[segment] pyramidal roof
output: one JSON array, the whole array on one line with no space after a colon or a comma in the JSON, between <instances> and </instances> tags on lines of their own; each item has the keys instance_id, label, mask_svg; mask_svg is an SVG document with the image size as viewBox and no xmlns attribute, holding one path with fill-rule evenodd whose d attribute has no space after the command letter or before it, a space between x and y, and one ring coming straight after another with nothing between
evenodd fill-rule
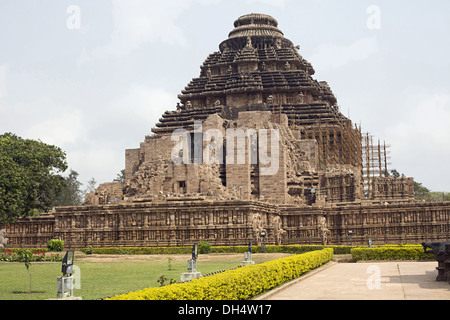
<instances>
[{"instance_id":1,"label":"pyramidal roof","mask_svg":"<svg viewBox=\"0 0 450 320\"><path fill-rule=\"evenodd\" d=\"M303 102L299 106L294 106L298 95L308 97L307 102L313 103L315 108L322 106L328 113L333 113L337 100L326 82L320 82L312 78L315 72L311 64L300 55L299 48L286 38L283 33L278 27L278 21L269 15L256 13L240 16L234 23L234 28L229 34L228 38L219 44L219 51L210 54L200 67L201 71L199 77L193 78L178 97L181 103L178 107L177 112L167 112L152 131L156 133L163 133L173 129L176 123L184 123L204 119L211 114L223 112L220 106L233 109L244 108L249 111L267 109L269 97L282 97L278 100L279 104L289 103L289 110L298 108L305 110L309 109ZM246 105L240 105L236 97L240 97L241 101L245 100ZM247 100L241 98L248 95Z\"/></svg>"},{"instance_id":2,"label":"pyramidal roof","mask_svg":"<svg viewBox=\"0 0 450 320\"><path fill-rule=\"evenodd\" d=\"M252 36L264 36L279 37L283 37L284 35L278 28L278 21L272 17L268 15L262 14L252 14L254 13L242 16L234 22L235 29L229 34L229 38L234 38Z\"/></svg>"},{"instance_id":3,"label":"pyramidal roof","mask_svg":"<svg viewBox=\"0 0 450 320\"><path fill-rule=\"evenodd\" d=\"M315 72L311 64L302 57L291 41L285 38L283 32L279 29L277 20L268 15L251 13L240 17L234 23L235 28L229 33L229 37L219 45L220 52L215 52L209 56L201 67L202 71L199 78L193 79L179 97L183 102L200 94L216 94L222 91L235 90L240 86L244 91L255 90L278 91L279 89L296 90L302 89L314 91L316 95L321 96L332 104L336 104L336 100L329 88L322 87L310 77ZM238 68L238 62L253 61L258 63L257 68L248 72L242 72L242 68ZM249 81L236 84L242 74L249 74Z\"/></svg>"}]
</instances>

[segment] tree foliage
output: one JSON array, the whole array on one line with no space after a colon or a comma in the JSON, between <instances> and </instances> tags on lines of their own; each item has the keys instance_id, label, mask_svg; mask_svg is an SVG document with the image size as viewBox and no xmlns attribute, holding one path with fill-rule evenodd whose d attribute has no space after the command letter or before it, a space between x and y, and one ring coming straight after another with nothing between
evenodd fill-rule
<instances>
[{"instance_id":1,"label":"tree foliage","mask_svg":"<svg viewBox=\"0 0 450 320\"><path fill-rule=\"evenodd\" d=\"M95 178L93 176L87 183L86 189L85 189L84 193L87 194L93 191L97 188L97 182Z\"/></svg>"},{"instance_id":2,"label":"tree foliage","mask_svg":"<svg viewBox=\"0 0 450 320\"><path fill-rule=\"evenodd\" d=\"M414 189L415 199L418 200L430 200L428 199L430 196L430 190L424 186L420 183L415 181L414 184Z\"/></svg>"},{"instance_id":3,"label":"tree foliage","mask_svg":"<svg viewBox=\"0 0 450 320\"><path fill-rule=\"evenodd\" d=\"M82 204L84 199L83 198L83 192L81 189L82 183L78 181L79 173L71 169L69 175L63 179L65 183L59 196L55 200L53 204L55 206L77 206Z\"/></svg>"},{"instance_id":4,"label":"tree foliage","mask_svg":"<svg viewBox=\"0 0 450 320\"><path fill-rule=\"evenodd\" d=\"M64 172L67 168L66 157L65 153L58 147L49 145L39 141L23 139L11 133L6 133L0 136L0 222L7 223L14 223L17 219L31 215L36 212L43 212L49 210L60 193L64 186L64 180L60 173Z\"/></svg>"},{"instance_id":5,"label":"tree foliage","mask_svg":"<svg viewBox=\"0 0 450 320\"><path fill-rule=\"evenodd\" d=\"M122 169L119 174L118 173L116 177L113 181L113 182L117 182L124 183L125 181L125 169Z\"/></svg>"}]
</instances>

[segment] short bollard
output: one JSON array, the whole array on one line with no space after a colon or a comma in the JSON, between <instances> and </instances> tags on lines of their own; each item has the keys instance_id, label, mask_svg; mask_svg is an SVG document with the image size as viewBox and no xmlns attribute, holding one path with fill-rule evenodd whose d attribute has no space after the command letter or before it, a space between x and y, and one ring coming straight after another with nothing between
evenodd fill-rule
<instances>
[{"instance_id":1,"label":"short bollard","mask_svg":"<svg viewBox=\"0 0 450 320\"><path fill-rule=\"evenodd\" d=\"M62 277L57 277L57 298L60 299L69 297L73 297L73 287L74 289L73 282L73 276L66 277L64 276L60 276Z\"/></svg>"},{"instance_id":2,"label":"short bollard","mask_svg":"<svg viewBox=\"0 0 450 320\"><path fill-rule=\"evenodd\" d=\"M253 261L252 260L252 241L250 241L248 247L248 252L245 252L244 255L244 261L241 261L240 265L242 266L253 265L256 263Z\"/></svg>"},{"instance_id":3,"label":"short bollard","mask_svg":"<svg viewBox=\"0 0 450 320\"><path fill-rule=\"evenodd\" d=\"M188 268L187 272L181 274L180 281L183 282L190 281L194 279L198 279L202 277L202 276L201 272L197 272L197 265L198 249L198 245L196 244L195 243L192 249L192 259L188 260Z\"/></svg>"}]
</instances>

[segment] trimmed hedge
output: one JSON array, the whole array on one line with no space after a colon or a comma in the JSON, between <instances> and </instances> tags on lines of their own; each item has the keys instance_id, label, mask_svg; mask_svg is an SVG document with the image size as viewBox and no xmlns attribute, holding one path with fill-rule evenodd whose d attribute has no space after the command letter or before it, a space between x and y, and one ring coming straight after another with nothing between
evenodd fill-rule
<instances>
[{"instance_id":1,"label":"trimmed hedge","mask_svg":"<svg viewBox=\"0 0 450 320\"><path fill-rule=\"evenodd\" d=\"M62 252L64 248L64 241L59 239L50 239L47 244L47 249L48 247L49 251L60 252Z\"/></svg>"},{"instance_id":2,"label":"trimmed hedge","mask_svg":"<svg viewBox=\"0 0 450 320\"><path fill-rule=\"evenodd\" d=\"M368 260L435 260L434 255L429 254L425 254L422 245L409 245L407 246L383 246L371 248L366 248L360 247L351 249L351 253L353 261Z\"/></svg>"},{"instance_id":3,"label":"trimmed hedge","mask_svg":"<svg viewBox=\"0 0 450 320\"><path fill-rule=\"evenodd\" d=\"M154 287L109 298L107 300L243 300L251 298L274 288L286 282L299 277L303 274L320 266L333 259L333 250L329 248L321 250L269 261L261 264L251 265L233 270L229 270L217 275L195 279L190 282L174 284L163 287Z\"/></svg>"},{"instance_id":4,"label":"trimmed hedge","mask_svg":"<svg viewBox=\"0 0 450 320\"><path fill-rule=\"evenodd\" d=\"M122 247L96 248L90 247L86 248L80 249L81 252L88 254L131 254L135 255L142 254L190 254L192 247ZM277 246L270 245L266 246L266 253L286 253L299 254L312 251L321 250L325 248L329 248L333 249L334 254L350 254L351 246L334 246L312 245L283 245ZM248 246L219 246L217 247L210 247L209 253L243 253L248 251ZM253 253L257 253L261 252L260 246L253 246Z\"/></svg>"}]
</instances>

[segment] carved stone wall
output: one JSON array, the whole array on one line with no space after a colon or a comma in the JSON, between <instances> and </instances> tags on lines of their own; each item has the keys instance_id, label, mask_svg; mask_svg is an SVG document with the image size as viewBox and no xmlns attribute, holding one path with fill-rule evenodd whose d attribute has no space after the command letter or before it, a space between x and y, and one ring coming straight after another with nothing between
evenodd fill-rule
<instances>
[{"instance_id":1,"label":"carved stone wall","mask_svg":"<svg viewBox=\"0 0 450 320\"><path fill-rule=\"evenodd\" d=\"M413 178L399 177L401 178L387 177L375 177L372 182L373 186L372 188L373 192L372 193L373 199L380 199L388 201L399 199L414 201L414 182Z\"/></svg>"},{"instance_id":2,"label":"carved stone wall","mask_svg":"<svg viewBox=\"0 0 450 320\"><path fill-rule=\"evenodd\" d=\"M17 224L4 226L8 233L12 235L11 247L25 247L46 246L47 241L52 238L63 239L67 248L78 248L90 246L187 246L202 240L207 241L214 245L246 245L250 239L257 243L260 231L265 230L268 235L267 240L269 244L280 244L280 224L275 223L279 213L275 207L263 203L245 202L223 202L209 203L205 201L171 201L156 203L137 203L122 205L118 204L114 205L67 207L56 208L54 214L43 221L35 219L36 223L30 223L33 219L20 220Z\"/></svg>"},{"instance_id":3,"label":"carved stone wall","mask_svg":"<svg viewBox=\"0 0 450 320\"><path fill-rule=\"evenodd\" d=\"M283 243L290 244L300 243L305 244L309 243L319 244L323 242L323 231L328 229L327 238L328 244L367 244L369 237L376 244L419 243L424 242L444 241L450 239L450 202L434 203L417 203L387 204L348 205L333 207L303 209L305 208L286 207L282 209L281 217L283 221L283 227L286 232L286 236ZM348 231L352 231L352 237L348 237Z\"/></svg>"},{"instance_id":4,"label":"carved stone wall","mask_svg":"<svg viewBox=\"0 0 450 320\"><path fill-rule=\"evenodd\" d=\"M8 247L45 247L49 239L56 238L64 240L66 248L140 246L189 246L196 242L204 240L214 245L246 245L250 239L259 244L259 233L264 230L268 235L266 244L333 244L337 245L354 244L366 244L369 238L376 244L419 243L423 242L448 241L450 237L450 202L378 205L349 205L334 207L277 206L265 203L249 201L218 201L214 202L172 199L172 201L76 207L58 207L53 214L40 217L22 219L14 225L0 225L0 229L5 229L9 237ZM348 235L348 230L353 232L352 239Z\"/></svg>"},{"instance_id":5,"label":"carved stone wall","mask_svg":"<svg viewBox=\"0 0 450 320\"><path fill-rule=\"evenodd\" d=\"M48 241L54 238L54 229L55 219L53 215L45 215L41 217L35 217L23 218L14 224L10 224L0 225L0 229L5 229L8 236L8 248L46 248Z\"/></svg>"}]
</instances>

